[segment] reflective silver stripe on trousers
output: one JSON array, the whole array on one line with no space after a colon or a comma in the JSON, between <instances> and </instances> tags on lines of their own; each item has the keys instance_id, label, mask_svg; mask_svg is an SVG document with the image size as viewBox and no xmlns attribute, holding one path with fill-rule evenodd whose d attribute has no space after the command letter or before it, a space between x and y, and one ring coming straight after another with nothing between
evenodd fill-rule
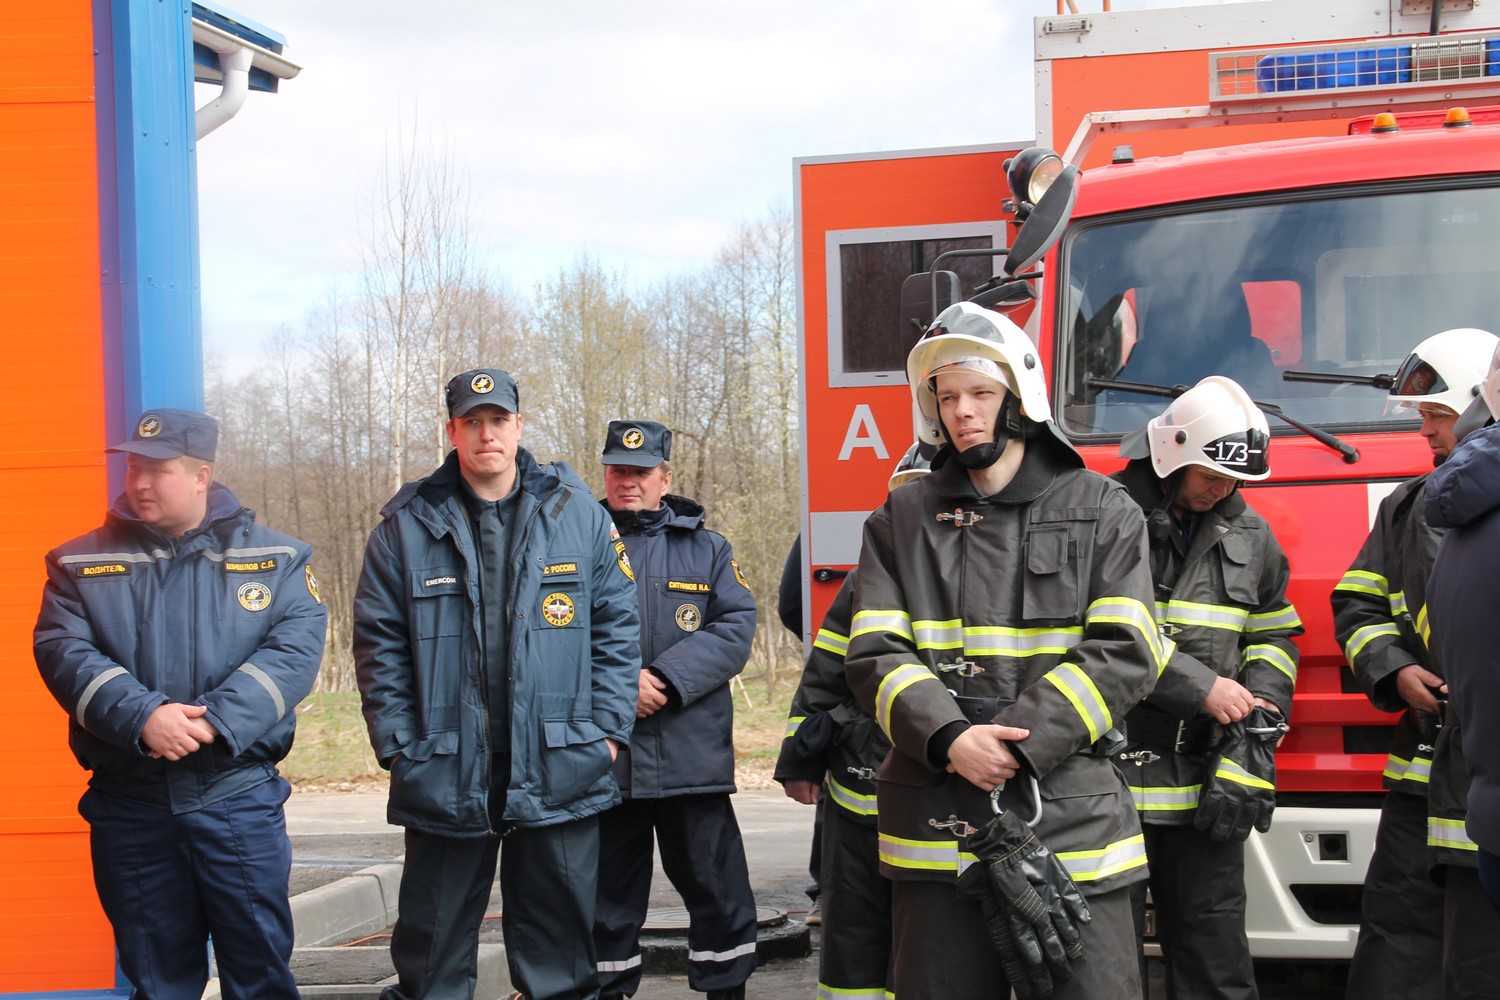
<instances>
[{"instance_id":1,"label":"reflective silver stripe on trousers","mask_svg":"<svg viewBox=\"0 0 1500 1000\"><path fill-rule=\"evenodd\" d=\"M757 948L757 942L752 940L726 952L697 951L689 950L687 955L689 962L728 962L745 955L754 955Z\"/></svg>"},{"instance_id":2,"label":"reflective silver stripe on trousers","mask_svg":"<svg viewBox=\"0 0 1500 1000\"><path fill-rule=\"evenodd\" d=\"M623 972L641 966L642 962L642 955L638 953L628 959L620 961L599 961L596 965L597 971L602 973L609 972Z\"/></svg>"}]
</instances>

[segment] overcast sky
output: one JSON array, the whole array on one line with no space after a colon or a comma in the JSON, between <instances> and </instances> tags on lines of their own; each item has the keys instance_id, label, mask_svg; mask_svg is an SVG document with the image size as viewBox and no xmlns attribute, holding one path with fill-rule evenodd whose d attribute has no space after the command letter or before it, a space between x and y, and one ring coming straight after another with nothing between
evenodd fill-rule
<instances>
[{"instance_id":1,"label":"overcast sky","mask_svg":"<svg viewBox=\"0 0 1500 1000\"><path fill-rule=\"evenodd\" d=\"M774 205L791 206L794 157L1032 139L1032 17L1056 13L1054 0L949 0L938 6L899 0L644 0L545 4L506 0L230 0L229 7L287 37L285 53L304 70L274 95L252 93L238 116L198 144L198 166L204 330L208 352L228 361L248 357L281 325L294 328L335 289L353 290L360 233L388 150L414 125L426 142L447 149L472 198L472 233L489 273L523 294L585 252L641 281L704 268L738 223L764 218ZM1181 5L1163 0L1115 0L1114 9ZM214 92L199 86L200 105Z\"/></svg>"}]
</instances>

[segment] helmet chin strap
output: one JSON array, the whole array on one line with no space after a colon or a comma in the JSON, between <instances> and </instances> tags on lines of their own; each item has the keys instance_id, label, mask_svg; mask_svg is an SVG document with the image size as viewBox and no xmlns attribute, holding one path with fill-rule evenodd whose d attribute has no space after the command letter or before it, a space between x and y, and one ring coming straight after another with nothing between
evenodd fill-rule
<instances>
[{"instance_id":1,"label":"helmet chin strap","mask_svg":"<svg viewBox=\"0 0 1500 1000\"><path fill-rule=\"evenodd\" d=\"M973 445L965 450L958 450L945 424L939 421L942 432L961 466L967 469L985 469L995 464L1000 458L1013 435L1019 435L1022 429L1019 399L1014 393L1007 392L998 417L993 440L985 443Z\"/></svg>"}]
</instances>

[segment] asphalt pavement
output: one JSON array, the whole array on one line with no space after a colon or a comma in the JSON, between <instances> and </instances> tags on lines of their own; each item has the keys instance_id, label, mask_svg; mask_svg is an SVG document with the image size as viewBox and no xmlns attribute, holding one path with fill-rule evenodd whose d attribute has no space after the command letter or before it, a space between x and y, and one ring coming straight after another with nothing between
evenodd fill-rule
<instances>
[{"instance_id":1,"label":"asphalt pavement","mask_svg":"<svg viewBox=\"0 0 1500 1000\"><path fill-rule=\"evenodd\" d=\"M286 809L294 856L291 887L297 940L294 969L304 996L324 1000L372 1000L394 975L388 957L389 929L395 918L403 843L402 831L385 823L386 794L383 788L374 791L293 792ZM746 988L749 1000L816 997L819 931L801 923L807 911L807 865L813 812L774 789L743 790L732 798L744 837L752 884L761 913L761 964ZM690 990L683 972L682 904L658 865L650 901L653 929L643 939L647 973L637 997L643 1000L701 1000L703 995ZM1343 966L1257 963L1262 1000L1324 1000L1342 996ZM508 997L510 989L497 919L487 919L481 934L479 1000ZM1166 997L1160 961L1150 962L1149 999ZM492 894L490 914L499 916L498 886Z\"/></svg>"}]
</instances>

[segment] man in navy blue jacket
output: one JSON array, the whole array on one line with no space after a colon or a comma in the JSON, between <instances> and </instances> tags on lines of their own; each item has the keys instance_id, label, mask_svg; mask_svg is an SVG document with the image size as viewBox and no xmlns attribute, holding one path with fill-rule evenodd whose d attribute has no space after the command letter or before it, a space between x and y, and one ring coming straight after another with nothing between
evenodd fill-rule
<instances>
[{"instance_id":1,"label":"man in navy blue jacket","mask_svg":"<svg viewBox=\"0 0 1500 1000\"><path fill-rule=\"evenodd\" d=\"M659 843L663 868L689 910L688 969L690 986L714 1000L737 1000L756 964L756 909L740 834L729 797L734 790L733 703L729 683L748 661L758 609L724 537L704 527L704 507L691 500L669 494L671 431L652 421L611 421L604 452L606 504L623 537L634 570L641 611L641 657L634 737L613 768L626 802L602 815L596 938L601 999L634 996L642 974L638 935L646 915L652 872L653 830Z\"/></svg>"},{"instance_id":2,"label":"man in navy blue jacket","mask_svg":"<svg viewBox=\"0 0 1500 1000\"><path fill-rule=\"evenodd\" d=\"M437 471L402 488L387 504L369 540L355 600L353 649L366 722L376 757L391 773L388 821L406 828L406 854L391 952L400 982L384 991L385 1000L473 997L479 935L498 861L504 902L502 925L511 980L530 1000L594 1000L592 929L599 844L597 814L620 800L609 766L633 728L638 666L638 617L625 546L583 482L563 462L541 467L519 443L522 427L516 383L504 370L477 369L457 375L447 384L448 434L454 449Z\"/></svg>"},{"instance_id":3,"label":"man in navy blue jacket","mask_svg":"<svg viewBox=\"0 0 1500 1000\"><path fill-rule=\"evenodd\" d=\"M321 662L327 621L304 542L261 527L227 488L212 481L219 425L201 412L162 408L143 414L130 441L108 450L127 454L125 488L100 527L47 553L47 580L34 636L34 655L44 681L69 716L70 746L91 777L78 809L90 825L95 884L114 930L120 966L139 996L160 1000L198 1000L208 980L207 943L211 934L225 997L298 997L289 964L294 939L288 894L291 853L282 807L291 789L275 768L292 746L296 705L311 691Z\"/></svg>"}]
</instances>

